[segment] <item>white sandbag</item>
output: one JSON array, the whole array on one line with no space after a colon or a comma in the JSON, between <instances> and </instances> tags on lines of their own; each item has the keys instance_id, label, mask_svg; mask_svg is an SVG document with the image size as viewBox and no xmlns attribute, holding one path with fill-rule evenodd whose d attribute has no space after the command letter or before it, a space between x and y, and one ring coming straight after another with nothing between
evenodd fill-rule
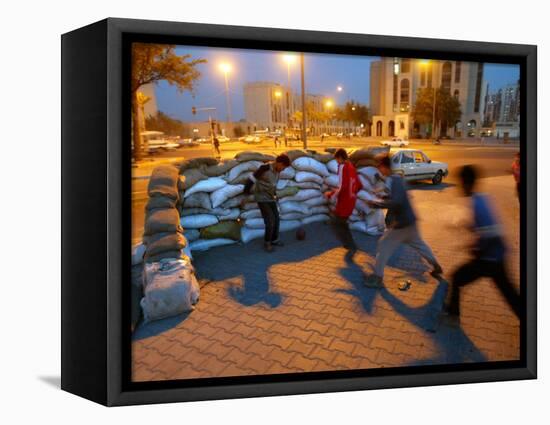
<instances>
[{"instance_id":1,"label":"white sandbag","mask_svg":"<svg viewBox=\"0 0 550 425\"><path fill-rule=\"evenodd\" d=\"M228 245L236 243L236 241L231 239L221 238L215 239L199 239L190 243L190 247L191 251L205 251L211 248L215 247Z\"/></svg>"},{"instance_id":2,"label":"white sandbag","mask_svg":"<svg viewBox=\"0 0 550 425\"><path fill-rule=\"evenodd\" d=\"M349 223L349 226L350 230L354 230L359 231L363 233L367 233L367 226L365 222L366 221L356 221L358 222L353 222Z\"/></svg>"},{"instance_id":3,"label":"white sandbag","mask_svg":"<svg viewBox=\"0 0 550 425\"><path fill-rule=\"evenodd\" d=\"M219 222L218 218L214 215L208 214L199 214L197 215L189 216L185 216L180 219L181 226L185 229L197 229L210 226L218 223Z\"/></svg>"},{"instance_id":4,"label":"white sandbag","mask_svg":"<svg viewBox=\"0 0 550 425\"><path fill-rule=\"evenodd\" d=\"M385 221L384 212L380 209L374 209L366 218L365 222L367 226L367 233L374 236L383 234L385 227Z\"/></svg>"},{"instance_id":5,"label":"white sandbag","mask_svg":"<svg viewBox=\"0 0 550 425\"><path fill-rule=\"evenodd\" d=\"M237 220L240 216L240 210L237 208L232 208L234 209L226 210L228 213L224 215L219 215L217 216L220 222L221 221L233 221Z\"/></svg>"},{"instance_id":6,"label":"white sandbag","mask_svg":"<svg viewBox=\"0 0 550 425\"><path fill-rule=\"evenodd\" d=\"M281 220L300 220L308 216L304 214L296 212L292 212L284 214L283 214L280 216Z\"/></svg>"},{"instance_id":7,"label":"white sandbag","mask_svg":"<svg viewBox=\"0 0 550 425\"><path fill-rule=\"evenodd\" d=\"M201 214L207 214L211 213L212 210L210 209L194 207L190 208L183 207L183 208L180 213L180 216L187 216Z\"/></svg>"},{"instance_id":8,"label":"white sandbag","mask_svg":"<svg viewBox=\"0 0 550 425\"><path fill-rule=\"evenodd\" d=\"M194 273L193 267L188 259L168 260L163 259L159 262L149 263L144 266L144 296L140 303L143 313L145 322L171 317L186 312L193 310L193 305L197 303L199 298L200 289Z\"/></svg>"},{"instance_id":9,"label":"white sandbag","mask_svg":"<svg viewBox=\"0 0 550 425\"><path fill-rule=\"evenodd\" d=\"M380 199L368 191L364 190L360 190L357 195L358 198L366 202L368 201L372 201L375 202L380 201Z\"/></svg>"},{"instance_id":10,"label":"white sandbag","mask_svg":"<svg viewBox=\"0 0 550 425\"><path fill-rule=\"evenodd\" d=\"M329 172L334 174L338 174L338 162L334 159L325 164Z\"/></svg>"},{"instance_id":11,"label":"white sandbag","mask_svg":"<svg viewBox=\"0 0 550 425\"><path fill-rule=\"evenodd\" d=\"M286 167L279 175L279 179L287 179L289 180L294 178L296 173L295 169L291 167Z\"/></svg>"},{"instance_id":12,"label":"white sandbag","mask_svg":"<svg viewBox=\"0 0 550 425\"><path fill-rule=\"evenodd\" d=\"M339 176L336 174L330 174L329 176L324 179L324 183L328 185L329 186L334 188L339 186Z\"/></svg>"},{"instance_id":13,"label":"white sandbag","mask_svg":"<svg viewBox=\"0 0 550 425\"><path fill-rule=\"evenodd\" d=\"M244 225L249 228L254 229L261 229L265 228L265 226L263 218L250 218L245 221Z\"/></svg>"},{"instance_id":14,"label":"white sandbag","mask_svg":"<svg viewBox=\"0 0 550 425\"><path fill-rule=\"evenodd\" d=\"M301 226L301 221L299 220L281 220L280 222L279 231L281 232L285 232L297 229Z\"/></svg>"},{"instance_id":15,"label":"white sandbag","mask_svg":"<svg viewBox=\"0 0 550 425\"><path fill-rule=\"evenodd\" d=\"M208 193L202 192L198 192L191 195L184 200L183 205L184 208L198 208L211 209L211 201Z\"/></svg>"},{"instance_id":16,"label":"white sandbag","mask_svg":"<svg viewBox=\"0 0 550 425\"><path fill-rule=\"evenodd\" d=\"M277 190L281 190L283 189L289 184L290 180L286 179L279 179L277 183L276 188Z\"/></svg>"},{"instance_id":17,"label":"white sandbag","mask_svg":"<svg viewBox=\"0 0 550 425\"><path fill-rule=\"evenodd\" d=\"M143 259L146 249L145 245L143 243L139 243L139 244L133 246L132 249L132 266L140 264L143 262Z\"/></svg>"},{"instance_id":18,"label":"white sandbag","mask_svg":"<svg viewBox=\"0 0 550 425\"><path fill-rule=\"evenodd\" d=\"M220 205L220 208L226 209L230 209L234 208L239 207L242 200L246 198L247 197L243 194L236 196L232 198L230 198Z\"/></svg>"},{"instance_id":19,"label":"white sandbag","mask_svg":"<svg viewBox=\"0 0 550 425\"><path fill-rule=\"evenodd\" d=\"M258 207L258 203L252 200L248 200L247 204L246 202L243 208L242 206L242 209L246 211L251 210L257 209Z\"/></svg>"},{"instance_id":20,"label":"white sandbag","mask_svg":"<svg viewBox=\"0 0 550 425\"><path fill-rule=\"evenodd\" d=\"M328 202L326 198L322 195L317 197L309 199L303 202L303 204L305 204L307 208L310 208L323 205L327 205Z\"/></svg>"},{"instance_id":21,"label":"white sandbag","mask_svg":"<svg viewBox=\"0 0 550 425\"><path fill-rule=\"evenodd\" d=\"M329 221L329 216L325 214L317 214L305 218L301 220L302 224L305 225L316 222L324 222Z\"/></svg>"},{"instance_id":22,"label":"white sandbag","mask_svg":"<svg viewBox=\"0 0 550 425\"><path fill-rule=\"evenodd\" d=\"M289 202L281 203L279 205L281 214L289 213L292 212L296 212L304 214L308 214L309 210L305 203L293 201Z\"/></svg>"},{"instance_id":23,"label":"white sandbag","mask_svg":"<svg viewBox=\"0 0 550 425\"><path fill-rule=\"evenodd\" d=\"M257 208L249 210L245 211L244 211L240 213L240 218L244 220L250 219L253 218L257 218L262 217L261 212L258 208Z\"/></svg>"},{"instance_id":24,"label":"white sandbag","mask_svg":"<svg viewBox=\"0 0 550 425\"><path fill-rule=\"evenodd\" d=\"M320 206L316 206L310 207L310 211L312 215L321 214L329 214L329 209L327 205L318 205Z\"/></svg>"},{"instance_id":25,"label":"white sandbag","mask_svg":"<svg viewBox=\"0 0 550 425\"><path fill-rule=\"evenodd\" d=\"M358 199L356 200L355 209L364 214L370 214L373 209L369 207L367 203L361 199Z\"/></svg>"},{"instance_id":26,"label":"white sandbag","mask_svg":"<svg viewBox=\"0 0 550 425\"><path fill-rule=\"evenodd\" d=\"M364 221L363 217L357 214L353 214L349 216L348 221L351 222L355 222Z\"/></svg>"},{"instance_id":27,"label":"white sandbag","mask_svg":"<svg viewBox=\"0 0 550 425\"><path fill-rule=\"evenodd\" d=\"M243 162L236 166L231 169L227 174L227 179L230 183L237 178L240 174L245 172L256 171L263 163L259 161L246 161L248 162Z\"/></svg>"},{"instance_id":28,"label":"white sandbag","mask_svg":"<svg viewBox=\"0 0 550 425\"><path fill-rule=\"evenodd\" d=\"M216 190L210 194L211 201L213 209L219 206L228 199L238 195L242 193L244 189L244 185L240 184L234 185L228 184Z\"/></svg>"},{"instance_id":29,"label":"white sandbag","mask_svg":"<svg viewBox=\"0 0 550 425\"><path fill-rule=\"evenodd\" d=\"M241 229L241 240L243 243L247 243L252 240L254 239L263 238L265 233L265 229L251 229L243 226Z\"/></svg>"},{"instance_id":30,"label":"white sandbag","mask_svg":"<svg viewBox=\"0 0 550 425\"><path fill-rule=\"evenodd\" d=\"M207 179L200 181L184 192L184 198L188 197L194 193L204 192L209 193L213 192L227 185L227 183L224 179L217 177L211 177Z\"/></svg>"},{"instance_id":31,"label":"white sandbag","mask_svg":"<svg viewBox=\"0 0 550 425\"><path fill-rule=\"evenodd\" d=\"M200 238L200 232L196 229L185 229L184 231L184 235L188 242L191 242Z\"/></svg>"},{"instance_id":32,"label":"white sandbag","mask_svg":"<svg viewBox=\"0 0 550 425\"><path fill-rule=\"evenodd\" d=\"M321 186L319 183L307 181L308 182L301 182L299 183L292 180L288 183L288 186L293 187L298 187L301 189L316 189L320 190Z\"/></svg>"},{"instance_id":33,"label":"white sandbag","mask_svg":"<svg viewBox=\"0 0 550 425\"><path fill-rule=\"evenodd\" d=\"M325 164L322 163L313 158L308 157L304 156L294 160L292 163L293 168L300 171L307 171L312 172L323 177L327 177L329 174L328 170Z\"/></svg>"},{"instance_id":34,"label":"white sandbag","mask_svg":"<svg viewBox=\"0 0 550 425\"><path fill-rule=\"evenodd\" d=\"M310 189L303 189L294 195L286 197L281 199L280 202L281 203L296 201L300 202L305 201L312 198L322 196L322 194L320 190Z\"/></svg>"},{"instance_id":35,"label":"white sandbag","mask_svg":"<svg viewBox=\"0 0 550 425\"><path fill-rule=\"evenodd\" d=\"M295 181L299 183L306 182L314 182L320 185L323 183L323 177L315 173L310 172L306 171L298 171L295 177Z\"/></svg>"},{"instance_id":36,"label":"white sandbag","mask_svg":"<svg viewBox=\"0 0 550 425\"><path fill-rule=\"evenodd\" d=\"M367 167L363 167L358 169L357 172L361 175L365 177L369 180L370 185L375 185L379 180L380 176L380 172L379 171L376 167L369 166Z\"/></svg>"}]
</instances>

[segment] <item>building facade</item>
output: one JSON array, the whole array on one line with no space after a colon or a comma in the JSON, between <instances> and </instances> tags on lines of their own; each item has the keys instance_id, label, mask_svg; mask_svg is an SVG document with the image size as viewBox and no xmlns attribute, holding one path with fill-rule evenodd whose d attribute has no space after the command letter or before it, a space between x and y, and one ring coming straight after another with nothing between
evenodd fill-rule
<instances>
[{"instance_id":1,"label":"building facade","mask_svg":"<svg viewBox=\"0 0 550 425\"><path fill-rule=\"evenodd\" d=\"M431 131L431 124L423 125L414 122L411 113L416 101L418 90L422 88L441 88L447 91L459 101L462 115L455 125L444 129L436 129L435 134L444 134L453 137L479 137L483 122L485 87L483 83L483 64L457 61L426 61L415 59L386 57L371 63L370 74L370 105L372 120L371 135L381 137L400 137L405 138L428 137Z\"/></svg>"}]
</instances>

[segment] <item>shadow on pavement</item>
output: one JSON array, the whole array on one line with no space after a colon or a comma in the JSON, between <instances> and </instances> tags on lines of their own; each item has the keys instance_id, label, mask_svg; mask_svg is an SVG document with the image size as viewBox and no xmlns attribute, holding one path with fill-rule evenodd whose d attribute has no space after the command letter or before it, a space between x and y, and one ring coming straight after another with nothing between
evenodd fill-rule
<instances>
[{"instance_id":1,"label":"shadow on pavement","mask_svg":"<svg viewBox=\"0 0 550 425\"><path fill-rule=\"evenodd\" d=\"M438 185L434 185L430 183L420 182L407 182L409 190L433 191L443 191L449 188L456 187L456 184L454 183L443 182Z\"/></svg>"},{"instance_id":2,"label":"shadow on pavement","mask_svg":"<svg viewBox=\"0 0 550 425\"><path fill-rule=\"evenodd\" d=\"M166 331L175 327L185 320L189 316L189 312L180 315L168 318L145 323L142 321L138 324L132 336L132 340L136 341L158 335Z\"/></svg>"}]
</instances>

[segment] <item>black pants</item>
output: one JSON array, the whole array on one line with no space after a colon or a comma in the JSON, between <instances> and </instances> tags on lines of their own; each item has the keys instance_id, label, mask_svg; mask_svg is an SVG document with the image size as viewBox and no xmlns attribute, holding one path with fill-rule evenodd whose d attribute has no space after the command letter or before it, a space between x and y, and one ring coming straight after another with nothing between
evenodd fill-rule
<instances>
[{"instance_id":1,"label":"black pants","mask_svg":"<svg viewBox=\"0 0 550 425\"><path fill-rule=\"evenodd\" d=\"M458 268L454 273L452 277L450 292L449 309L449 313L455 315L459 315L460 301L459 293L461 287L482 277L489 277L493 280L511 308L518 317L520 313L520 297L513 285L509 279L503 262L489 261L479 259L475 259Z\"/></svg>"},{"instance_id":2,"label":"black pants","mask_svg":"<svg viewBox=\"0 0 550 425\"><path fill-rule=\"evenodd\" d=\"M356 250L357 248L348 224L347 219L332 214L331 218L331 222L332 228L336 236L340 241L345 248L349 250Z\"/></svg>"},{"instance_id":3,"label":"black pants","mask_svg":"<svg viewBox=\"0 0 550 425\"><path fill-rule=\"evenodd\" d=\"M265 227L265 231L264 242L273 242L278 240L279 236L279 229L280 219L278 210L277 203L273 201L274 202L257 202L262 215L264 221Z\"/></svg>"}]
</instances>

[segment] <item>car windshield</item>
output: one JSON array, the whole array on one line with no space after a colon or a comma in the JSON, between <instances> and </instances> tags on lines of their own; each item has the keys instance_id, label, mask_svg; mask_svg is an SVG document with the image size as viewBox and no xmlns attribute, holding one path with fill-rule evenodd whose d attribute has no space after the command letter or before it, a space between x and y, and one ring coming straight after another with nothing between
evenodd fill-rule
<instances>
[{"instance_id":1,"label":"car windshield","mask_svg":"<svg viewBox=\"0 0 550 425\"><path fill-rule=\"evenodd\" d=\"M402 158L401 163L414 163L415 161L412 152L402 152Z\"/></svg>"}]
</instances>

